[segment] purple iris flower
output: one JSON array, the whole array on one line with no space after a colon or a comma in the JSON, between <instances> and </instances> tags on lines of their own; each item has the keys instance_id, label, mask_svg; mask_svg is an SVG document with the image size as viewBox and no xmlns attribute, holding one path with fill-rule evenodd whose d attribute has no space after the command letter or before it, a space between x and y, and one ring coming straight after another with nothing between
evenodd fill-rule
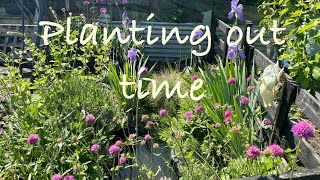
<instances>
[{"instance_id":1,"label":"purple iris flower","mask_svg":"<svg viewBox=\"0 0 320 180\"><path fill-rule=\"evenodd\" d=\"M135 48L131 48L128 52L128 56L127 56L130 60L131 62L135 62L137 59L137 49Z\"/></svg>"},{"instance_id":2,"label":"purple iris flower","mask_svg":"<svg viewBox=\"0 0 320 180\"><path fill-rule=\"evenodd\" d=\"M129 28L128 27L130 20L128 16L128 14L125 10L124 13L122 15L123 20L123 24L125 28Z\"/></svg>"},{"instance_id":3,"label":"purple iris flower","mask_svg":"<svg viewBox=\"0 0 320 180\"><path fill-rule=\"evenodd\" d=\"M203 36L203 31L200 29L198 29L195 33L193 37L193 41L195 41L199 39Z\"/></svg>"},{"instance_id":4,"label":"purple iris flower","mask_svg":"<svg viewBox=\"0 0 320 180\"><path fill-rule=\"evenodd\" d=\"M233 18L234 14L236 14L236 17L241 21L243 21L243 8L242 4L238 4L239 2L239 0L232 0L231 3L231 10L228 14L228 18L231 19Z\"/></svg>"},{"instance_id":5,"label":"purple iris flower","mask_svg":"<svg viewBox=\"0 0 320 180\"><path fill-rule=\"evenodd\" d=\"M232 59L235 58L237 50L238 50L239 55L241 58L245 58L245 54L243 50L241 49L240 45L232 45L234 46L230 46L229 49L228 54L227 52L227 57L228 59Z\"/></svg>"}]
</instances>

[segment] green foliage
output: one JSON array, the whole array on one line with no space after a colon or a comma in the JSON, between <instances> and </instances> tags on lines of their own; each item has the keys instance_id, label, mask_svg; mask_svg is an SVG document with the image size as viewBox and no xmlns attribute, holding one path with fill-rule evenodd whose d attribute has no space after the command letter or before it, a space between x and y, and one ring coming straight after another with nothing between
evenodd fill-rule
<instances>
[{"instance_id":1,"label":"green foliage","mask_svg":"<svg viewBox=\"0 0 320 180\"><path fill-rule=\"evenodd\" d=\"M320 28L319 30L320 17L319 13L320 7L319 1L315 0L310 0L294 1L290 0L270 1L266 0L259 6L259 10L263 12L265 16L261 23L271 28L273 20L277 20L280 27L285 27L291 31L283 38L288 42L284 44L280 58L282 60L286 59L292 62L289 68L290 74L293 78L294 76L303 88L311 89L312 92L320 90L320 76L319 72L320 64L320 53L319 49L320 43ZM316 48L313 51L312 48Z\"/></svg>"},{"instance_id":2,"label":"green foliage","mask_svg":"<svg viewBox=\"0 0 320 180\"><path fill-rule=\"evenodd\" d=\"M36 83L32 85L20 77L5 76L1 76L2 87L6 87L6 93L10 93L9 110L10 114L5 119L7 128L1 137L0 143L3 148L0 160L0 176L5 179L18 178L26 179L28 177L35 179L50 179L54 173L67 174L72 174L79 178L86 177L90 179L101 178L107 173L103 170L112 164L112 157L103 153L98 155L91 153L89 149L92 144L101 144L102 149L106 149L109 145L110 140L114 137L111 133L122 120L125 120L125 114L121 113L119 103L109 88L101 83L102 80L96 77L90 77L82 76L76 72L71 73L66 73L64 78L47 84L41 79L36 79ZM28 135L33 133L39 134L40 138L40 142L36 145L30 145L26 142ZM91 126L87 125L84 121L85 116L89 113L96 115L96 122ZM30 88L35 88L37 93L30 94Z\"/></svg>"}]
</instances>

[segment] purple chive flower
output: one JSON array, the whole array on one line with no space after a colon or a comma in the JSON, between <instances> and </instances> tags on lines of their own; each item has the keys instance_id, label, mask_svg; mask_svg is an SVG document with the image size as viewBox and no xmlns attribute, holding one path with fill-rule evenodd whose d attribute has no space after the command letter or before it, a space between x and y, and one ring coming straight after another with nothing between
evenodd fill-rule
<instances>
[{"instance_id":1,"label":"purple chive flower","mask_svg":"<svg viewBox=\"0 0 320 180\"><path fill-rule=\"evenodd\" d=\"M143 66L144 67L142 67L138 70L138 74L147 74L148 72L148 68Z\"/></svg>"},{"instance_id":2,"label":"purple chive flower","mask_svg":"<svg viewBox=\"0 0 320 180\"><path fill-rule=\"evenodd\" d=\"M255 159L260 156L261 153L259 148L256 146L250 146L246 151L247 156L252 159Z\"/></svg>"},{"instance_id":3,"label":"purple chive flower","mask_svg":"<svg viewBox=\"0 0 320 180\"><path fill-rule=\"evenodd\" d=\"M232 0L231 3L231 10L228 14L228 19L232 19L235 13L236 15L236 17L241 21L243 21L243 8L242 4L239 4L238 6L239 0Z\"/></svg>"},{"instance_id":4,"label":"purple chive flower","mask_svg":"<svg viewBox=\"0 0 320 180\"><path fill-rule=\"evenodd\" d=\"M119 162L121 165L125 164L127 159L125 158L127 157L124 156L120 157Z\"/></svg>"},{"instance_id":5,"label":"purple chive flower","mask_svg":"<svg viewBox=\"0 0 320 180\"><path fill-rule=\"evenodd\" d=\"M214 106L215 107L217 107L222 106L218 103L215 103Z\"/></svg>"},{"instance_id":6,"label":"purple chive flower","mask_svg":"<svg viewBox=\"0 0 320 180\"><path fill-rule=\"evenodd\" d=\"M115 5L118 6L118 2L119 1L115 0Z\"/></svg>"},{"instance_id":7,"label":"purple chive flower","mask_svg":"<svg viewBox=\"0 0 320 180\"><path fill-rule=\"evenodd\" d=\"M102 0L96 0L96 3L102 3L104 1Z\"/></svg>"},{"instance_id":8,"label":"purple chive flower","mask_svg":"<svg viewBox=\"0 0 320 180\"><path fill-rule=\"evenodd\" d=\"M232 77L228 79L227 83L230 84L235 84L236 83L236 79Z\"/></svg>"},{"instance_id":9,"label":"purple chive flower","mask_svg":"<svg viewBox=\"0 0 320 180\"><path fill-rule=\"evenodd\" d=\"M199 78L198 77L197 75L193 75L191 79L193 81L194 81Z\"/></svg>"},{"instance_id":10,"label":"purple chive flower","mask_svg":"<svg viewBox=\"0 0 320 180\"><path fill-rule=\"evenodd\" d=\"M137 59L137 49L135 48L131 48L128 52L127 58L130 59L131 62L135 62Z\"/></svg>"},{"instance_id":11,"label":"purple chive flower","mask_svg":"<svg viewBox=\"0 0 320 180\"><path fill-rule=\"evenodd\" d=\"M201 29L197 29L199 30L195 31L193 38L193 41L195 41L199 39L203 36L203 31Z\"/></svg>"},{"instance_id":12,"label":"purple chive flower","mask_svg":"<svg viewBox=\"0 0 320 180\"><path fill-rule=\"evenodd\" d=\"M249 98L245 97L242 97L240 101L241 104L248 104L249 102Z\"/></svg>"},{"instance_id":13,"label":"purple chive flower","mask_svg":"<svg viewBox=\"0 0 320 180\"><path fill-rule=\"evenodd\" d=\"M116 145L111 145L108 150L110 154L116 155L117 154L120 152L120 147L119 147Z\"/></svg>"},{"instance_id":14,"label":"purple chive flower","mask_svg":"<svg viewBox=\"0 0 320 180\"><path fill-rule=\"evenodd\" d=\"M141 116L141 121L143 121L147 119L148 119L148 115L144 114Z\"/></svg>"},{"instance_id":15,"label":"purple chive flower","mask_svg":"<svg viewBox=\"0 0 320 180\"><path fill-rule=\"evenodd\" d=\"M83 5L89 5L90 3L90 2L86 0L86 1L83 2Z\"/></svg>"},{"instance_id":16,"label":"purple chive flower","mask_svg":"<svg viewBox=\"0 0 320 180\"><path fill-rule=\"evenodd\" d=\"M146 134L144 138L146 142L151 140L153 138L148 134Z\"/></svg>"},{"instance_id":17,"label":"purple chive flower","mask_svg":"<svg viewBox=\"0 0 320 180\"><path fill-rule=\"evenodd\" d=\"M93 144L90 149L90 151L94 153L98 152L101 148L102 147L98 144Z\"/></svg>"},{"instance_id":18,"label":"purple chive flower","mask_svg":"<svg viewBox=\"0 0 320 180\"><path fill-rule=\"evenodd\" d=\"M271 125L271 120L269 119L264 119L264 122L263 120L264 125L267 125L265 126L270 125Z\"/></svg>"},{"instance_id":19,"label":"purple chive flower","mask_svg":"<svg viewBox=\"0 0 320 180\"><path fill-rule=\"evenodd\" d=\"M152 121L148 121L146 126L149 127L154 124Z\"/></svg>"},{"instance_id":20,"label":"purple chive flower","mask_svg":"<svg viewBox=\"0 0 320 180\"><path fill-rule=\"evenodd\" d=\"M184 115L188 120L192 120L193 118L193 116L191 112L189 111L188 111L184 113Z\"/></svg>"},{"instance_id":21,"label":"purple chive flower","mask_svg":"<svg viewBox=\"0 0 320 180\"><path fill-rule=\"evenodd\" d=\"M250 74L247 79L247 82L251 82L252 80L252 76Z\"/></svg>"},{"instance_id":22,"label":"purple chive flower","mask_svg":"<svg viewBox=\"0 0 320 180\"><path fill-rule=\"evenodd\" d=\"M200 114L203 110L202 107L198 106L195 108L195 110L196 114Z\"/></svg>"},{"instance_id":23,"label":"purple chive flower","mask_svg":"<svg viewBox=\"0 0 320 180\"><path fill-rule=\"evenodd\" d=\"M221 124L219 123L215 123L214 127L217 129L219 129L221 126Z\"/></svg>"},{"instance_id":24,"label":"purple chive flower","mask_svg":"<svg viewBox=\"0 0 320 180\"><path fill-rule=\"evenodd\" d=\"M232 123L232 120L230 116L229 116L225 118L224 121L225 124L228 124Z\"/></svg>"},{"instance_id":25,"label":"purple chive flower","mask_svg":"<svg viewBox=\"0 0 320 180\"><path fill-rule=\"evenodd\" d=\"M95 119L96 119L94 115L90 114L88 114L85 118L85 122L90 125L93 123L94 123Z\"/></svg>"},{"instance_id":26,"label":"purple chive flower","mask_svg":"<svg viewBox=\"0 0 320 180\"><path fill-rule=\"evenodd\" d=\"M125 10L124 13L122 15L122 19L123 21L122 22L124 26L124 28L128 29L130 20L127 12Z\"/></svg>"},{"instance_id":27,"label":"purple chive flower","mask_svg":"<svg viewBox=\"0 0 320 180\"><path fill-rule=\"evenodd\" d=\"M122 4L127 4L127 0L122 0Z\"/></svg>"},{"instance_id":28,"label":"purple chive flower","mask_svg":"<svg viewBox=\"0 0 320 180\"><path fill-rule=\"evenodd\" d=\"M238 50L239 55L241 58L245 58L245 54L243 50L242 50L240 45L234 45L229 47L229 51L227 53L227 57L228 59L232 59L235 58L237 50Z\"/></svg>"},{"instance_id":29,"label":"purple chive flower","mask_svg":"<svg viewBox=\"0 0 320 180\"><path fill-rule=\"evenodd\" d=\"M116 141L115 145L119 147L123 145L124 145L123 141L119 140L117 141Z\"/></svg>"},{"instance_id":30,"label":"purple chive flower","mask_svg":"<svg viewBox=\"0 0 320 180\"><path fill-rule=\"evenodd\" d=\"M55 174L52 176L52 180L62 180L62 176L59 174Z\"/></svg>"},{"instance_id":31,"label":"purple chive flower","mask_svg":"<svg viewBox=\"0 0 320 180\"><path fill-rule=\"evenodd\" d=\"M161 109L159 112L159 114L161 117L165 117L168 113L169 112L165 109Z\"/></svg>"},{"instance_id":32,"label":"purple chive flower","mask_svg":"<svg viewBox=\"0 0 320 180\"><path fill-rule=\"evenodd\" d=\"M309 123L308 122L303 120L303 121L300 122L293 125L291 131L297 136L302 137L306 139L310 139L310 138L314 137L315 130L313 126Z\"/></svg>"},{"instance_id":33,"label":"purple chive flower","mask_svg":"<svg viewBox=\"0 0 320 180\"><path fill-rule=\"evenodd\" d=\"M100 9L100 13L102 14L106 14L108 12L107 8L103 7L101 8Z\"/></svg>"},{"instance_id":34,"label":"purple chive flower","mask_svg":"<svg viewBox=\"0 0 320 180\"><path fill-rule=\"evenodd\" d=\"M37 134L30 134L27 139L28 144L32 145L36 144L39 140L39 135Z\"/></svg>"},{"instance_id":35,"label":"purple chive flower","mask_svg":"<svg viewBox=\"0 0 320 180\"><path fill-rule=\"evenodd\" d=\"M269 149L272 153L274 156L279 156L283 157L284 155L284 151L279 145L275 144L271 145L266 148Z\"/></svg>"},{"instance_id":36,"label":"purple chive flower","mask_svg":"<svg viewBox=\"0 0 320 180\"><path fill-rule=\"evenodd\" d=\"M75 180L75 177L71 175L69 175L65 177L64 180Z\"/></svg>"},{"instance_id":37,"label":"purple chive flower","mask_svg":"<svg viewBox=\"0 0 320 180\"><path fill-rule=\"evenodd\" d=\"M228 117L232 115L233 111L231 110L226 110L224 113L225 117Z\"/></svg>"}]
</instances>

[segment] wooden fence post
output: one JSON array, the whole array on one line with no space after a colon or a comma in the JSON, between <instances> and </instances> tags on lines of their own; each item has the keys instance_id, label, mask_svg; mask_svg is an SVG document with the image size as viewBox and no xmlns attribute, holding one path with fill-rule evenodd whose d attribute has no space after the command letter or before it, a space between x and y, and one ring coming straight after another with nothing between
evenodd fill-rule
<instances>
[{"instance_id":1,"label":"wooden fence post","mask_svg":"<svg viewBox=\"0 0 320 180\"><path fill-rule=\"evenodd\" d=\"M278 133L280 136L285 134L286 128L287 127L289 127L289 122L288 115L292 104L295 102L298 90L298 86L292 78L285 74L286 77L283 86L282 91L282 95L280 101L279 101L275 116L275 120L276 124L275 125L277 128Z\"/></svg>"},{"instance_id":2,"label":"wooden fence post","mask_svg":"<svg viewBox=\"0 0 320 180\"><path fill-rule=\"evenodd\" d=\"M211 43L211 48L209 52L206 56L205 58L207 62L211 63L213 62L213 58L215 54L215 50L214 45L216 38L216 17L213 11L214 10L212 10L202 13L203 15L203 19L202 24L206 26L209 26L211 33L211 42L207 42L210 43Z\"/></svg>"},{"instance_id":3,"label":"wooden fence post","mask_svg":"<svg viewBox=\"0 0 320 180\"><path fill-rule=\"evenodd\" d=\"M248 74L250 74L251 68L253 66L251 66L253 58L253 53L254 49L253 48L252 50L253 46L251 46L247 43L246 39L247 29L248 27L252 29L253 23L250 21L246 21L245 26L245 28L243 32L244 32L243 35L242 42L241 44L243 48L243 50L245 53L246 58L245 56L246 67Z\"/></svg>"}]
</instances>

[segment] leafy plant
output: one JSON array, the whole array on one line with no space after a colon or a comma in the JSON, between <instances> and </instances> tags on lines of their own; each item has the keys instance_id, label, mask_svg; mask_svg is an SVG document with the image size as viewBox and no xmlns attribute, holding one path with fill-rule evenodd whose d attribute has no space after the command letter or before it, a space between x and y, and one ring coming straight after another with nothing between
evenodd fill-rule
<instances>
[{"instance_id":1,"label":"leafy plant","mask_svg":"<svg viewBox=\"0 0 320 180\"><path fill-rule=\"evenodd\" d=\"M284 35L283 39L287 40L282 49L282 55L278 58L281 60L288 60L292 62L289 67L290 75L295 78L302 87L312 90L313 93L320 90L320 55L319 51L320 41L320 33L319 28L320 18L319 14L320 4L317 0L305 1L307 0L299 1L284 0L276 1L270 1L266 0L258 7L261 12L262 10L265 16L260 23L266 26L271 27L274 19L278 22L278 26L286 28L290 30L288 34Z\"/></svg>"}]
</instances>

